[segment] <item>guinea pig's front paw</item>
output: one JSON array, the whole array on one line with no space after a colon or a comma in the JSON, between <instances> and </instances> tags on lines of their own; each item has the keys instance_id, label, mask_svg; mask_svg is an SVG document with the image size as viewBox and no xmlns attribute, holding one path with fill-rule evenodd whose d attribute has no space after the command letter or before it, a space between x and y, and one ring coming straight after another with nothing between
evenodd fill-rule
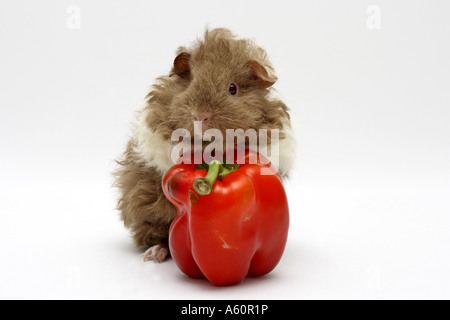
<instances>
[{"instance_id":1,"label":"guinea pig's front paw","mask_svg":"<svg viewBox=\"0 0 450 320\"><path fill-rule=\"evenodd\" d=\"M156 263L160 263L167 257L169 253L169 249L167 245L163 244L159 244L151 247L145 251L144 256L144 262L152 260Z\"/></svg>"}]
</instances>

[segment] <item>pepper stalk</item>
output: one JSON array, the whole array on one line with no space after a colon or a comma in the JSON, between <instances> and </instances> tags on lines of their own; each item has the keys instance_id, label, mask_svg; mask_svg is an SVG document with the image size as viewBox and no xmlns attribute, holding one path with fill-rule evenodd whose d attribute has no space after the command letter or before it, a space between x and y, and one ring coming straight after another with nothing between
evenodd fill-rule
<instances>
[{"instance_id":1,"label":"pepper stalk","mask_svg":"<svg viewBox=\"0 0 450 320\"><path fill-rule=\"evenodd\" d=\"M223 164L217 160L213 160L207 165L203 164L198 166L203 169L207 166L207 174L205 177L197 178L193 183L194 190L200 195L207 195L211 193L213 189L213 186L217 178L223 179L227 175L232 172L237 170L240 166L237 164Z\"/></svg>"}]
</instances>

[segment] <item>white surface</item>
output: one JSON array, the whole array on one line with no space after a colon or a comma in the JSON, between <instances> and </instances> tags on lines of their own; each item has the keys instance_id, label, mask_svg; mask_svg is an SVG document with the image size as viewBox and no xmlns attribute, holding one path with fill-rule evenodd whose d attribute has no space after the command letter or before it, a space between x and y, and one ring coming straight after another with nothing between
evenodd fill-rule
<instances>
[{"instance_id":1,"label":"white surface","mask_svg":"<svg viewBox=\"0 0 450 320\"><path fill-rule=\"evenodd\" d=\"M1 1L0 6L0 298L59 298L220 299L405 298L450 298L450 122L449 3L445 1L330 1L309 2L200 2L181 9L165 2L132 1L46 1ZM216 288L204 281L192 280L182 275L171 259L160 265L142 262L141 252L135 249L114 208L115 192L110 187L113 161L123 149L135 110L141 103L148 87L156 77L169 71L176 48L200 35L206 22L213 26L228 26L242 36L254 38L268 50L280 78L276 87L293 111L293 121L298 132L299 144L297 167L292 180L287 186L291 208L291 231L285 255L273 273L261 279L249 279L234 287ZM381 10L381 30L371 30L366 27L368 5L377 5ZM68 5L77 5L81 11L80 30L68 30Z\"/></svg>"}]
</instances>

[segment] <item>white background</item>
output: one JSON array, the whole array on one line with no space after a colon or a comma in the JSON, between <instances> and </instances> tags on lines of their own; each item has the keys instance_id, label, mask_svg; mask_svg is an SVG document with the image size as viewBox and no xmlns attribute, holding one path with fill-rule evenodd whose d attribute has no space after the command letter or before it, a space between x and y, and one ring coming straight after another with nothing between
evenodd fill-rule
<instances>
[{"instance_id":1,"label":"white background","mask_svg":"<svg viewBox=\"0 0 450 320\"><path fill-rule=\"evenodd\" d=\"M26 1L0 0L0 298L34 298L249 299L450 298L450 61L450 5L448 1L360 1L231 1L91 1L83 0ZM176 48L201 36L206 25L213 27L228 27L241 36L252 38L266 48L278 72L279 80L275 87L292 110L293 122L298 138L298 157L292 179L286 186L289 196L292 220L288 245L281 263L270 275L227 288L216 288L206 282L185 277L170 260L160 265L142 262L141 252L135 248L115 209L116 192L111 187L114 162L124 148L137 109L155 78L169 72ZM370 30L367 26L369 4L381 9L381 29ZM80 29L73 29L67 10L71 4L80 8Z\"/></svg>"}]
</instances>

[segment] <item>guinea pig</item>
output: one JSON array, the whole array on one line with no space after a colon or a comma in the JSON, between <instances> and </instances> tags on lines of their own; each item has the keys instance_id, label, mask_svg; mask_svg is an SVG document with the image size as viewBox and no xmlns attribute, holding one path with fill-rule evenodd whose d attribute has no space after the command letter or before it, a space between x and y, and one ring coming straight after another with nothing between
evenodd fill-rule
<instances>
[{"instance_id":1,"label":"guinea pig","mask_svg":"<svg viewBox=\"0 0 450 320\"><path fill-rule=\"evenodd\" d=\"M115 172L115 185L120 193L118 208L125 226L131 230L136 245L145 250L144 260L163 261L169 253L168 243L169 227L176 214L176 209L164 196L161 184L163 175L175 164L171 158L171 152L177 141L172 141L171 137L174 130L182 128L193 134L195 121L201 122L203 129L214 128L225 133L226 129L279 129L279 172L282 178L287 178L293 164L295 140L292 133L288 107L274 94L272 87L277 80L272 65L268 60L266 52L252 41L238 38L227 29L219 28L205 31L204 37L189 47L179 47L170 73L157 79L146 98L146 103L140 111L134 126L134 130L123 155L117 162L118 166Z\"/></svg>"}]
</instances>

